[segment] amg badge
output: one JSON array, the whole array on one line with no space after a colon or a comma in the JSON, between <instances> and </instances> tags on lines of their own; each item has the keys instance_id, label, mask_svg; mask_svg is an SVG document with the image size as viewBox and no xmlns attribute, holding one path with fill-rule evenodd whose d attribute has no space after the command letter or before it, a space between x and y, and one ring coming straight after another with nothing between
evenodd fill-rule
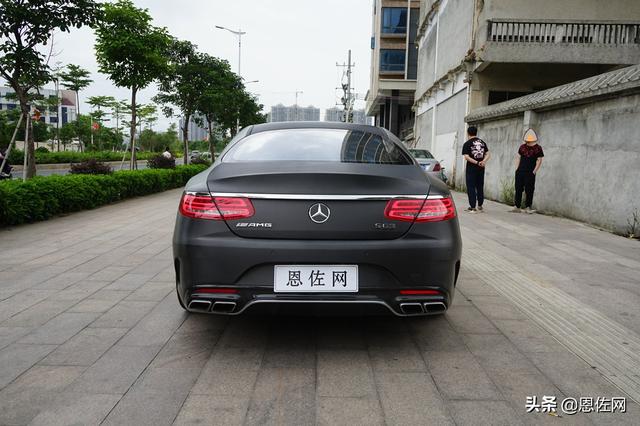
<instances>
[{"instance_id":1,"label":"amg badge","mask_svg":"<svg viewBox=\"0 0 640 426\"><path fill-rule=\"evenodd\" d=\"M272 223L265 222L261 223L255 222L241 222L236 224L236 228L272 228Z\"/></svg>"}]
</instances>

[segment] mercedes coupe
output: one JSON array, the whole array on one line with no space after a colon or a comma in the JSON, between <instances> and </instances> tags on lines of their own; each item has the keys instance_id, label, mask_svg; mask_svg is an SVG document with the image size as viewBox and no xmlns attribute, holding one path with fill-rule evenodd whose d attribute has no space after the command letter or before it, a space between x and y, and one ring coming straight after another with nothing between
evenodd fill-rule
<instances>
[{"instance_id":1,"label":"mercedes coupe","mask_svg":"<svg viewBox=\"0 0 640 426\"><path fill-rule=\"evenodd\" d=\"M238 132L210 168L189 180L181 199L174 232L173 247L178 299L183 308L191 312L225 314L292 308L306 312L362 312L382 310L401 316L443 314L452 303L461 260L461 240L455 205L447 186L438 179L427 176L399 139L383 128L355 124L316 122L285 122L249 126Z\"/></svg>"}]
</instances>

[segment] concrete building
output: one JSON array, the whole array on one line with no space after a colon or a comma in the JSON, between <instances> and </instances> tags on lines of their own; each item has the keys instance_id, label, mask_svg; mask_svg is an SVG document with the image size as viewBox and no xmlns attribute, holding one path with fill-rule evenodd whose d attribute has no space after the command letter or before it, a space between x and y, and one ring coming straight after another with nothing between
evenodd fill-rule
<instances>
[{"instance_id":1,"label":"concrete building","mask_svg":"<svg viewBox=\"0 0 640 426\"><path fill-rule=\"evenodd\" d=\"M408 143L413 139L414 114L412 108L416 84L418 58L415 43L420 13L420 2L416 0L373 0L373 24L371 42L372 53L370 86L366 98L366 115L375 117L375 124L387 129Z\"/></svg>"},{"instance_id":2,"label":"concrete building","mask_svg":"<svg viewBox=\"0 0 640 426\"><path fill-rule=\"evenodd\" d=\"M313 106L302 107L297 105L286 106L282 104L279 104L271 107L271 111L268 115L269 122L298 121L320 121L320 109Z\"/></svg>"},{"instance_id":3,"label":"concrete building","mask_svg":"<svg viewBox=\"0 0 640 426\"><path fill-rule=\"evenodd\" d=\"M344 108L336 107L325 109L325 116L324 121L333 122L340 122L344 120ZM364 109L353 110L353 123L362 124L368 124L367 116Z\"/></svg>"},{"instance_id":4,"label":"concrete building","mask_svg":"<svg viewBox=\"0 0 640 426\"><path fill-rule=\"evenodd\" d=\"M76 102L76 92L69 90L60 90L57 95L60 99L60 103L59 108L40 108L41 116L40 120L45 123L55 126L60 119L60 126L69 122L75 121L77 109ZM0 87L0 111L19 109L19 103L17 99L8 98L7 95L14 94L14 89L7 87ZM56 97L56 91L48 89L40 89L40 94L46 98L51 98ZM36 107L32 106L32 112Z\"/></svg>"},{"instance_id":5,"label":"concrete building","mask_svg":"<svg viewBox=\"0 0 640 426\"><path fill-rule=\"evenodd\" d=\"M208 140L208 131L204 117L200 117L202 121L201 125L196 122L196 117L191 116L188 128L188 139L190 142L197 141L201 141ZM181 130L184 126L184 119L182 116L179 121L179 136L182 140L182 130Z\"/></svg>"},{"instance_id":6,"label":"concrete building","mask_svg":"<svg viewBox=\"0 0 640 426\"><path fill-rule=\"evenodd\" d=\"M415 146L429 149L438 160L443 160L448 174L460 185L463 180L463 162L459 152L465 138L465 117L480 108L590 77L625 66L640 63L640 2L636 0L422 0L417 40L418 48L418 70L414 109L416 114L415 129ZM486 139L490 146L498 140Z\"/></svg>"},{"instance_id":7,"label":"concrete building","mask_svg":"<svg viewBox=\"0 0 640 426\"><path fill-rule=\"evenodd\" d=\"M525 131L530 127L536 130L545 155L542 167L536 176L534 207L545 212L576 219L628 235L635 217L640 220L640 202L637 196L640 191L640 146L637 135L640 118L640 65L624 68L508 101L476 109L466 117L467 122L477 125L483 138L488 141L492 156L485 173L485 194L492 199L509 202L514 190L515 156ZM640 223L636 223L636 229L640 230Z\"/></svg>"}]
</instances>

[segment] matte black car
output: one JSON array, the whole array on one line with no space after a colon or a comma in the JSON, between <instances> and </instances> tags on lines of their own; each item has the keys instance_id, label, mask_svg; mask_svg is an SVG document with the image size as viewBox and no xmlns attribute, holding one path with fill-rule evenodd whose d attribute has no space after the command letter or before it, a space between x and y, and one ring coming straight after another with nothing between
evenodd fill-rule
<instances>
[{"instance_id":1,"label":"matte black car","mask_svg":"<svg viewBox=\"0 0 640 426\"><path fill-rule=\"evenodd\" d=\"M460 266L461 242L455 205L445 184L425 173L396 137L384 129L370 126L340 123L264 123L245 128L231 141L212 166L189 181L181 200L175 226L173 243L178 299L184 308L193 312L232 314L294 307L304 311L363 312L376 308L402 316L444 313L451 303Z\"/></svg>"}]
</instances>

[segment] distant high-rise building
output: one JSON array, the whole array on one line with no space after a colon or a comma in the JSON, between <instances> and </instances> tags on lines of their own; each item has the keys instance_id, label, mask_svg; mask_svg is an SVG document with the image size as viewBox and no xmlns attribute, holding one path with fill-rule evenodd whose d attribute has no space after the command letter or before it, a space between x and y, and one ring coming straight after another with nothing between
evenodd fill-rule
<instances>
[{"instance_id":1,"label":"distant high-rise building","mask_svg":"<svg viewBox=\"0 0 640 426\"><path fill-rule=\"evenodd\" d=\"M188 139L190 142L195 141L202 141L208 139L208 130L205 126L205 121L204 117L199 117L201 119L203 124L199 125L196 121L197 117L193 116L190 119L188 129ZM181 117L179 121L179 134L181 139L182 129L184 125L184 118Z\"/></svg>"},{"instance_id":2,"label":"distant high-rise building","mask_svg":"<svg viewBox=\"0 0 640 426\"><path fill-rule=\"evenodd\" d=\"M325 110L325 121L332 122L339 122L343 121L344 110L342 108L334 107ZM353 123L360 124L368 124L368 122L364 109L359 109L357 110L353 110Z\"/></svg>"},{"instance_id":3,"label":"distant high-rise building","mask_svg":"<svg viewBox=\"0 0 640 426\"><path fill-rule=\"evenodd\" d=\"M303 107L297 105L287 106L279 104L271 107L271 111L269 115L269 121L272 122L295 121L320 121L320 109L313 106Z\"/></svg>"}]
</instances>

